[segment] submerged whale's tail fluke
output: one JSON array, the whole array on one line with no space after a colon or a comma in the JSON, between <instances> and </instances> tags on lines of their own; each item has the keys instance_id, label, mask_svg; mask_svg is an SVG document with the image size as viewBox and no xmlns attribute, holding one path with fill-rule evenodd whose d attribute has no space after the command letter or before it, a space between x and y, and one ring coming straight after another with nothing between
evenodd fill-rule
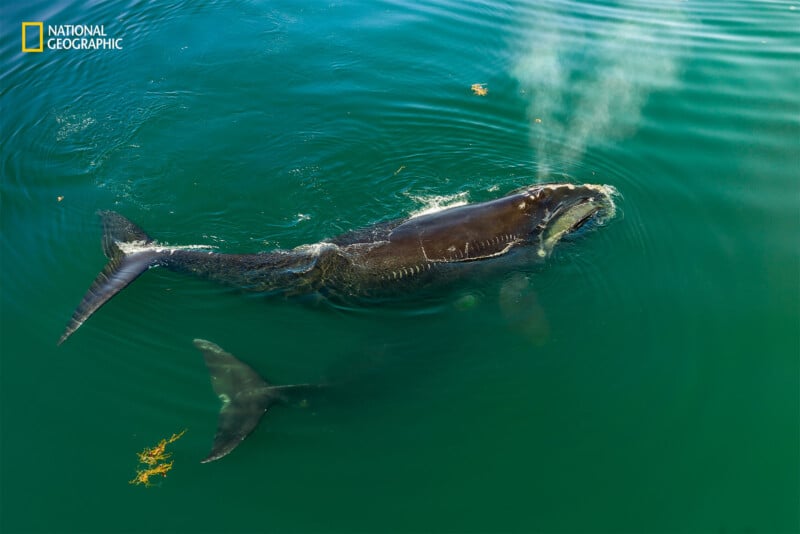
<instances>
[{"instance_id":1,"label":"submerged whale's tail fluke","mask_svg":"<svg viewBox=\"0 0 800 534\"><path fill-rule=\"evenodd\" d=\"M104 211L100 213L103 226L103 250L109 261L96 278L73 314L58 342L59 346L73 333L97 310L150 267L156 265L161 254L155 247L147 247L154 242L141 228L123 216L113 211Z\"/></svg>"},{"instance_id":2,"label":"submerged whale's tail fluke","mask_svg":"<svg viewBox=\"0 0 800 534\"><path fill-rule=\"evenodd\" d=\"M274 386L263 380L252 368L210 341L195 338L194 344L202 352L211 377L212 386L222 403L218 420L218 425L211 452L201 463L207 463L224 457L240 444L258 424L262 416L273 403L287 401L282 392L287 389L316 387L308 384Z\"/></svg>"}]
</instances>

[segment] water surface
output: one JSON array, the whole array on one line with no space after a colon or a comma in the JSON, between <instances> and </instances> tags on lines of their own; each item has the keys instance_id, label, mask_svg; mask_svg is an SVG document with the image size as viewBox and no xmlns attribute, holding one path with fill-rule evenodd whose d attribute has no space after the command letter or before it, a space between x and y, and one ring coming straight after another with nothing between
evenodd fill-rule
<instances>
[{"instance_id":1,"label":"water surface","mask_svg":"<svg viewBox=\"0 0 800 534\"><path fill-rule=\"evenodd\" d=\"M0 530L7 532L327 532L432 531L463 532L797 532L800 495L800 274L797 239L800 216L800 4L791 1L685 2L454 2L299 2L278 1L31 3L2 6L2 108L0 406ZM402 309L335 310L314 304L267 300L159 270L148 272L95 316L61 348L54 342L103 261L97 209L117 209L163 242L212 244L225 251L254 252L309 243L438 204L487 200L529 183L562 180L612 184L622 193L617 220L558 249L545 265L480 281L434 302L412 300ZM270 381L340 383L303 404L273 410L240 449L218 463L200 465L214 435L217 407L194 337L210 339L251 364ZM123 50L20 52L20 23L41 20L48 24L100 24L123 41ZM185 427L189 431L173 447L175 467L157 488L131 487L138 451ZM473 83L485 84L488 95L473 95Z\"/></svg>"}]
</instances>

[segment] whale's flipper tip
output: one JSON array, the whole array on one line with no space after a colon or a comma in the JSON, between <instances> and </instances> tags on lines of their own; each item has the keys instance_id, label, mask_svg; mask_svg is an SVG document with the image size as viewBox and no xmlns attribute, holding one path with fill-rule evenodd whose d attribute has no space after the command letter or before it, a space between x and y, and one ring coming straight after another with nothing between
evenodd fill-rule
<instances>
[{"instance_id":1,"label":"whale's flipper tip","mask_svg":"<svg viewBox=\"0 0 800 534\"><path fill-rule=\"evenodd\" d=\"M194 345L203 353L210 375L212 386L222 403L218 420L218 425L211 452L200 463L206 463L222 458L233 450L252 432L269 406L276 401L283 400L278 387L273 387L261 378L252 368L210 341L195 338Z\"/></svg>"}]
</instances>

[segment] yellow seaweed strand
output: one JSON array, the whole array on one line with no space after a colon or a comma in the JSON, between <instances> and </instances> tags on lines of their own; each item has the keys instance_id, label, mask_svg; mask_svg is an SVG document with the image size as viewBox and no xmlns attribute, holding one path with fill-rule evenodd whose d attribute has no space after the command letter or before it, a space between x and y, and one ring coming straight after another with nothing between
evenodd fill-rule
<instances>
[{"instance_id":1,"label":"yellow seaweed strand","mask_svg":"<svg viewBox=\"0 0 800 534\"><path fill-rule=\"evenodd\" d=\"M166 451L166 446L180 439L185 434L186 428L179 433L173 434L168 438L163 439L154 447L146 448L137 454L140 466L146 466L142 469L137 469L136 476L129 482L130 484L151 486L150 477L160 475L166 478L166 473L172 469L173 461L166 462L173 454Z\"/></svg>"},{"instance_id":2,"label":"yellow seaweed strand","mask_svg":"<svg viewBox=\"0 0 800 534\"><path fill-rule=\"evenodd\" d=\"M164 461L172 456L172 453L166 453L166 446L180 439L185 434L186 430L185 429L179 433L173 435L169 438L162 439L157 445L151 448L146 448L137 455L140 463L152 466L156 465L159 462Z\"/></svg>"},{"instance_id":3,"label":"yellow seaweed strand","mask_svg":"<svg viewBox=\"0 0 800 534\"><path fill-rule=\"evenodd\" d=\"M129 482L130 484L143 485L149 487L153 485L150 481L150 476L160 475L165 478L167 472L172 469L173 463L171 460L170 462L157 465L155 467L151 468L137 470L135 478Z\"/></svg>"},{"instance_id":4,"label":"yellow seaweed strand","mask_svg":"<svg viewBox=\"0 0 800 534\"><path fill-rule=\"evenodd\" d=\"M168 443L172 443L178 440L179 439L186 433L187 429L185 429L180 432L181 433L173 434L172 435L167 442Z\"/></svg>"}]
</instances>

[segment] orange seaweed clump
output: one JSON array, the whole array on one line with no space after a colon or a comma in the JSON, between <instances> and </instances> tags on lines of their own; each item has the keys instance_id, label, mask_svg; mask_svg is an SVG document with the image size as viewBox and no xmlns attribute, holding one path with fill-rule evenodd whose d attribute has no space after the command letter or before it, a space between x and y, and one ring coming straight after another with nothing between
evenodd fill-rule
<instances>
[{"instance_id":1,"label":"orange seaweed clump","mask_svg":"<svg viewBox=\"0 0 800 534\"><path fill-rule=\"evenodd\" d=\"M151 468L137 470L135 478L129 482L130 484L143 485L148 487L152 486L150 479L151 476L160 475L166 478L166 473L172 468L173 462L171 461L156 465Z\"/></svg>"},{"instance_id":2,"label":"orange seaweed clump","mask_svg":"<svg viewBox=\"0 0 800 534\"><path fill-rule=\"evenodd\" d=\"M471 89L475 95L481 96L485 96L488 92L488 90L485 83L476 83L471 85Z\"/></svg>"},{"instance_id":3,"label":"orange seaweed clump","mask_svg":"<svg viewBox=\"0 0 800 534\"><path fill-rule=\"evenodd\" d=\"M167 472L173 467L173 461L166 462L173 454L166 452L167 445L176 441L182 437L186 431L185 429L179 433L174 434L169 438L162 439L155 447L147 448L137 454L140 465L145 467L137 470L135 478L128 482L131 484L151 486L150 477L158 475L165 477Z\"/></svg>"},{"instance_id":4,"label":"orange seaweed clump","mask_svg":"<svg viewBox=\"0 0 800 534\"><path fill-rule=\"evenodd\" d=\"M171 457L173 453L167 453L165 450L167 445L176 441L182 437L186 431L185 429L178 434L174 434L169 438L162 439L155 447L145 449L137 454L140 463L152 466Z\"/></svg>"}]
</instances>

